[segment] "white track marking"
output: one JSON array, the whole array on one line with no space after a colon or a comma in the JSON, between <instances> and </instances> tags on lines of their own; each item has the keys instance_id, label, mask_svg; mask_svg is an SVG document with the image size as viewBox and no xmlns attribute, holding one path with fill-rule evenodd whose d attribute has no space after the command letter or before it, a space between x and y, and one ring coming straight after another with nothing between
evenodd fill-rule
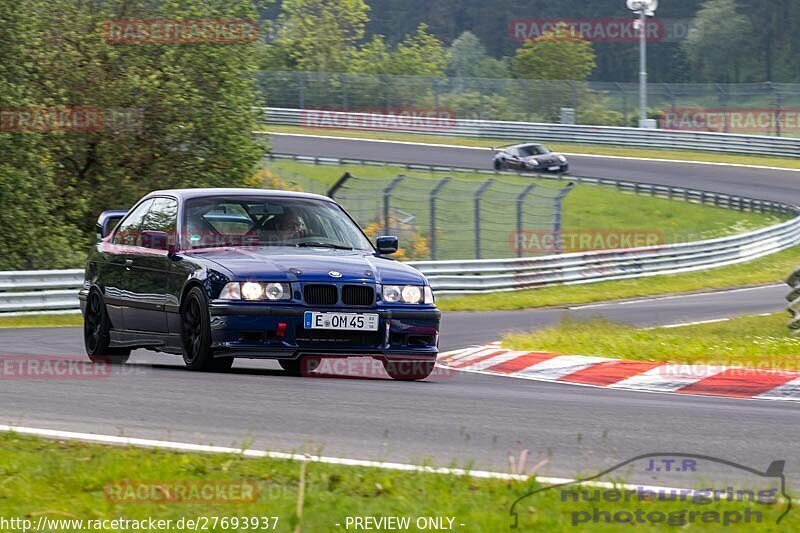
<instances>
[{"instance_id":1,"label":"white track marking","mask_svg":"<svg viewBox=\"0 0 800 533\"><path fill-rule=\"evenodd\" d=\"M521 481L529 480L531 476L490 471L470 470L455 468L439 468L401 463L382 462L288 453L251 450L237 448L145 439L27 427L4 425L0 425L0 432L12 432L51 439L72 440L103 444L203 453L233 454L253 458L269 458L311 462L349 466L367 467L401 471L451 475L490 479L516 480ZM613 488L673 491L687 490L693 493L693 489L674 487L595 481L583 481L580 485L602 488ZM575 483L579 480L567 478L534 476L539 483L550 485Z\"/></svg>"},{"instance_id":2,"label":"white track marking","mask_svg":"<svg viewBox=\"0 0 800 533\"><path fill-rule=\"evenodd\" d=\"M750 165L734 163L714 162L656 158L650 158L623 156L561 152L565 155L590 158L661 162L670 163L703 165L746 168L752 169L800 172L800 169L759 165ZM255 132L280 136L301 137L377 143L437 147L442 148L484 151L492 151L492 147L484 147L466 146L447 144L392 140L334 136L314 134L284 133L267 131Z\"/></svg>"},{"instance_id":3,"label":"white track marking","mask_svg":"<svg viewBox=\"0 0 800 533\"><path fill-rule=\"evenodd\" d=\"M507 351L485 360L469 365L469 368L473 370L483 370L495 365L503 363L530 353L527 351Z\"/></svg>"},{"instance_id":4,"label":"white track marking","mask_svg":"<svg viewBox=\"0 0 800 533\"><path fill-rule=\"evenodd\" d=\"M769 391L756 396L755 398L762 399L770 399L781 400L795 398L800 396L800 377L785 384L775 388Z\"/></svg>"},{"instance_id":5,"label":"white track marking","mask_svg":"<svg viewBox=\"0 0 800 533\"><path fill-rule=\"evenodd\" d=\"M651 390L672 392L727 370L724 366L667 364L650 369L643 373L622 380L608 386L610 388L620 389Z\"/></svg>"},{"instance_id":6,"label":"white track marking","mask_svg":"<svg viewBox=\"0 0 800 533\"><path fill-rule=\"evenodd\" d=\"M713 296L719 294L728 294L773 288L778 287L783 287L784 283L776 283L768 285L760 285L756 286L705 292L676 294L654 297L638 298L626 300L606 302L566 307L566 309L575 310L625 305L629 305L675 299L682 299Z\"/></svg>"},{"instance_id":7,"label":"white track marking","mask_svg":"<svg viewBox=\"0 0 800 533\"><path fill-rule=\"evenodd\" d=\"M538 363L514 373L522 377L533 377L551 380L556 380L562 377L583 369L593 366L598 363L616 360L612 358L574 355L563 355Z\"/></svg>"},{"instance_id":8,"label":"white track marking","mask_svg":"<svg viewBox=\"0 0 800 533\"><path fill-rule=\"evenodd\" d=\"M658 326L646 328L642 329L665 329L676 328L695 325L707 324L724 322L732 320L729 318L719 318L717 319L712 319L697 321L680 323L676 323Z\"/></svg>"}]
</instances>

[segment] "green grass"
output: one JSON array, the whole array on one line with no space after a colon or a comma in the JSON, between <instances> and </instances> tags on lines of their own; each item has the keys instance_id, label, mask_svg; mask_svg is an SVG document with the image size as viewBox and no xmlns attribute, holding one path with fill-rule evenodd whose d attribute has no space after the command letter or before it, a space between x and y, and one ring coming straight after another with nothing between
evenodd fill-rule
<instances>
[{"instance_id":1,"label":"green grass","mask_svg":"<svg viewBox=\"0 0 800 533\"><path fill-rule=\"evenodd\" d=\"M683 242L739 233L779 222L781 218L775 215L734 211L715 207L622 192L610 187L577 184L564 201L563 227L565 231L575 230L608 231L617 234L627 231L663 243ZM371 200L366 208L355 200L343 199L345 206L360 220L380 211L381 191L388 183L389 179L401 174L433 180L442 179L443 175L409 171L398 167L376 167L356 165L318 165L288 161L272 161L264 164L283 178L310 192L323 193L346 172L363 179L356 190L367 191ZM502 179L510 184L488 189L485 197L482 258L498 258L514 256L516 252L508 238L516 226L516 212L514 199L524 186L533 182L544 191L562 187L566 183L548 179L509 176ZM438 259L474 258L473 237L474 211L472 199L451 199L444 193L438 203ZM392 206L416 215L416 225L427 235L429 224L427 189L413 196L402 192L402 183ZM453 173L451 177L475 182L485 181L488 176L469 173ZM542 229L549 224L528 217L526 228ZM367 225L369 221L359 220L362 225Z\"/></svg>"},{"instance_id":2,"label":"green grass","mask_svg":"<svg viewBox=\"0 0 800 533\"><path fill-rule=\"evenodd\" d=\"M772 283L784 280L800 263L800 245L750 262L695 272L575 285L564 285L502 293L459 296L444 296L437 299L437 304L443 311L459 311L514 310L537 307L587 303L610 300L695 291L700 291Z\"/></svg>"},{"instance_id":3,"label":"green grass","mask_svg":"<svg viewBox=\"0 0 800 533\"><path fill-rule=\"evenodd\" d=\"M688 150L670 150L638 148L619 146L601 146L567 143L546 143L550 149L567 153L680 160L711 162L751 165L772 166L784 168L800 168L800 158L786 158L740 154L725 154ZM377 132L341 129L304 128L297 126L288 126L270 125L263 128L267 131L278 133L298 133L330 136L380 139L411 142L486 147L505 145L514 142L507 139L479 139L387 132Z\"/></svg>"},{"instance_id":4,"label":"green grass","mask_svg":"<svg viewBox=\"0 0 800 533\"><path fill-rule=\"evenodd\" d=\"M454 531L502 531L510 528L509 508L516 499L541 486L534 481L499 481L435 474L409 473L361 467L346 467L313 463L306 465L303 513L296 513L301 471L300 463L293 461L245 458L228 455L210 455L112 447L42 439L10 433L0 434L0 518L27 518L36 523L40 516L56 519L172 519L204 517L278 517L276 531L343 531L348 516L454 517ZM155 492L156 503L109 498L107 488L124 483L175 486L185 482L211 486L227 483L245 483L256 489L254 501L198 504L163 500L167 492ZM519 508L521 530L576 531L570 522L572 512L591 510L597 503L563 503L555 490L525 498ZM618 509L675 512L681 509L742 512L744 503L718 502L704 505L668 502L636 502L625 504L608 504L605 508L613 512ZM772 505L749 504L764 514L762 525L734 525L731 530L778 530L775 521L785 508L785 502ZM800 528L800 513L790 513L779 526L783 531ZM620 525L595 524L593 530L616 531ZM715 530L719 525L692 525L691 530ZM221 525L206 531L246 531L244 527L224 529ZM664 529L664 524L655 527L641 526L647 530Z\"/></svg>"},{"instance_id":5,"label":"green grass","mask_svg":"<svg viewBox=\"0 0 800 533\"><path fill-rule=\"evenodd\" d=\"M512 334L504 338L503 345L512 349L551 351L564 354L601 356L635 360L744 366L788 370L800 370L800 338L791 337L787 328L788 315L784 312L761 316L742 316L725 321L666 328L639 329L601 319L581 320L570 319L562 321L559 325L528 334Z\"/></svg>"},{"instance_id":6,"label":"green grass","mask_svg":"<svg viewBox=\"0 0 800 533\"><path fill-rule=\"evenodd\" d=\"M71 314L49 314L0 317L0 328L44 327L66 327L79 326L83 324L81 313L73 313Z\"/></svg>"}]
</instances>

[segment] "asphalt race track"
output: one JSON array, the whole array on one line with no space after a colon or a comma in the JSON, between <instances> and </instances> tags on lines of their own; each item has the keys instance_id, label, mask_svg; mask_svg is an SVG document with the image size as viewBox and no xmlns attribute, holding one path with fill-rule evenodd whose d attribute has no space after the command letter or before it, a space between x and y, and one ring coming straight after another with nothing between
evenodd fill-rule
<instances>
[{"instance_id":1,"label":"asphalt race track","mask_svg":"<svg viewBox=\"0 0 800 533\"><path fill-rule=\"evenodd\" d=\"M427 459L437 465L471 464L480 469L508 471L508 455L527 447L536 459L549 458L540 474L567 477L607 467L639 454L651 452L687 452L712 455L763 470L772 460L784 459L790 489L800 478L800 408L794 403L667 395L609 390L462 373L443 374L421 383L403 383L381 378L288 378L271 362L237 361L231 374L205 374L186 371L178 357L136 351L129 364L109 376L95 379L5 379L0 387L1 423L35 427L221 445L249 443L253 448L318 453L330 456L417 463ZM449 349L496 340L504 331L528 330L557 322L564 316L598 316L639 325L671 324L722 318L736 314L773 312L782 309L785 288L775 285L752 289L564 308L485 313L447 313L444 317L441 348ZM571 156L573 173L680 185L783 201L800 197L800 172L581 157ZM489 168L489 152L277 136L271 141L274 152ZM0 330L0 356L84 356L80 329L74 328ZM734 481L737 471L704 472L703 477ZM632 475L631 481L648 482L644 473Z\"/></svg>"},{"instance_id":2,"label":"asphalt race track","mask_svg":"<svg viewBox=\"0 0 800 533\"><path fill-rule=\"evenodd\" d=\"M753 169L744 167L607 158L600 156L587 156L569 155L570 173L575 175L627 180L686 187L789 203L800 203L800 172L786 169ZM399 143L371 142L337 138L331 139L274 134L270 141L272 152L279 153L323 157L346 158L467 168L491 169L491 152L485 149L415 145Z\"/></svg>"}]
</instances>

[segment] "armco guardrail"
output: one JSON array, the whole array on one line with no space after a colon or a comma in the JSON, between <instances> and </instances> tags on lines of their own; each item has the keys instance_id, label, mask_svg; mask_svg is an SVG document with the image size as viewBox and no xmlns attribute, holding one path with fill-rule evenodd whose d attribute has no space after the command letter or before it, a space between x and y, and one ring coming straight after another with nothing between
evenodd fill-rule
<instances>
[{"instance_id":1,"label":"armco guardrail","mask_svg":"<svg viewBox=\"0 0 800 533\"><path fill-rule=\"evenodd\" d=\"M585 283L683 272L718 267L751 260L800 244L800 215L786 222L739 235L695 242L622 250L610 250L552 255L533 258L490 260L421 261L409 263L426 275L437 294L464 294L508 291L552 285ZM83 270L0 272L0 286L6 292L0 292L0 314L40 311L73 310L78 308L77 292L82 283ZM795 273L789 282L795 286L800 285L800 273ZM793 305L800 302L800 289L795 289ZM30 290L46 286L46 290Z\"/></svg>"},{"instance_id":2,"label":"armco guardrail","mask_svg":"<svg viewBox=\"0 0 800 533\"><path fill-rule=\"evenodd\" d=\"M410 263L426 275L437 294L459 293L463 294L508 291L559 284L573 284L686 272L723 266L747 261L782 250L800 243L800 216L783 223L744 234L696 242L641 248L574 253L519 259L456 261L426 261Z\"/></svg>"},{"instance_id":3,"label":"armco guardrail","mask_svg":"<svg viewBox=\"0 0 800 533\"><path fill-rule=\"evenodd\" d=\"M352 129L414 133L441 136L469 137L495 139L550 141L600 145L619 145L650 148L663 148L766 155L786 157L800 157L800 138L775 137L705 132L694 132L615 127L454 119L442 124L431 126L430 121L409 119L401 120L396 116L360 113L280 108L259 108L263 113L264 124L288 125L312 127L337 127Z\"/></svg>"},{"instance_id":4,"label":"armco guardrail","mask_svg":"<svg viewBox=\"0 0 800 533\"><path fill-rule=\"evenodd\" d=\"M78 302L77 293L83 283L84 269L67 270L9 271L0 271L0 314L20 314L36 312L71 311L78 309Z\"/></svg>"}]
</instances>

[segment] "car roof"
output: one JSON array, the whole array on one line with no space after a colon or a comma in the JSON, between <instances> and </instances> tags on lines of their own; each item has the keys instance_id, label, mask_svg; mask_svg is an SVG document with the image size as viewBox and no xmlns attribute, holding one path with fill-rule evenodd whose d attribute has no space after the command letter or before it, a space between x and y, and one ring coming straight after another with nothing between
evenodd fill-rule
<instances>
[{"instance_id":1,"label":"car roof","mask_svg":"<svg viewBox=\"0 0 800 533\"><path fill-rule=\"evenodd\" d=\"M322 195L293 191L266 189L240 188L185 188L183 189L169 189L152 191L145 198L156 196L172 196L184 200L203 197L226 196L256 196L290 198L296 198L327 201L334 202L331 198Z\"/></svg>"}]
</instances>

